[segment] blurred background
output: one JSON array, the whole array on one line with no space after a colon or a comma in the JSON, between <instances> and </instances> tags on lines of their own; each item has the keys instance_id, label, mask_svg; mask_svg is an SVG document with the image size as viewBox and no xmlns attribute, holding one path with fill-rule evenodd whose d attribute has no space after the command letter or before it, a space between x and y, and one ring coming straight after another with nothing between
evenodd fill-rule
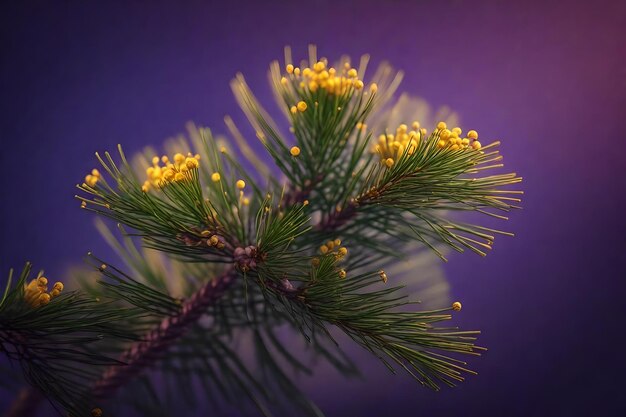
<instances>
[{"instance_id":1,"label":"blurred background","mask_svg":"<svg viewBox=\"0 0 626 417\"><path fill-rule=\"evenodd\" d=\"M129 155L183 131L190 120L224 134L223 116L229 113L242 127L246 122L230 93L229 80L241 70L261 100L271 106L271 96L266 74L270 61L283 58L283 45L291 45L297 59L305 57L308 43L317 43L320 54L332 60L345 53L355 57L370 52L374 64L386 59L407 73L400 90L422 97L434 107L447 105L458 113L463 127L478 129L482 138L500 139L507 168L524 176L524 209L514 213L505 228L516 233L516 238L499 238L487 259L468 254L456 255L445 266L453 298L462 300L464 306L454 323L484 331L479 342L490 350L471 364L480 374L456 388L431 393L404 376L390 376L373 358L366 368L369 377L362 382L320 377L302 383L328 416L531 416L626 415L624 338L626 298L626 136L626 1L536 1L510 2L466 1L228 1L214 2L6 2L1 6L0 121L0 265L3 281L9 268L30 260L50 276L61 277L90 250L114 260L93 227L93 217L79 209L74 186L95 164L94 151L113 150L121 142ZM3 392L0 409L9 401Z\"/></svg>"}]
</instances>

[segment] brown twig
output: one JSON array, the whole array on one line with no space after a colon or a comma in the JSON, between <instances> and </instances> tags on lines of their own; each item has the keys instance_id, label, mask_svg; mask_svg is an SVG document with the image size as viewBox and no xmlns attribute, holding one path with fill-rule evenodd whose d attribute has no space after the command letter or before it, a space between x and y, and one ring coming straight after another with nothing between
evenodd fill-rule
<instances>
[{"instance_id":1,"label":"brown twig","mask_svg":"<svg viewBox=\"0 0 626 417\"><path fill-rule=\"evenodd\" d=\"M218 300L235 280L236 272L232 268L220 276L215 278L203 286L190 298L184 302L179 314L166 318L141 341L133 344L124 352L120 359L125 365L118 365L109 367L94 385L92 392L94 397L102 399L112 396L118 387L123 386L130 380L155 363L168 348L178 339L205 313L207 308Z\"/></svg>"}]
</instances>

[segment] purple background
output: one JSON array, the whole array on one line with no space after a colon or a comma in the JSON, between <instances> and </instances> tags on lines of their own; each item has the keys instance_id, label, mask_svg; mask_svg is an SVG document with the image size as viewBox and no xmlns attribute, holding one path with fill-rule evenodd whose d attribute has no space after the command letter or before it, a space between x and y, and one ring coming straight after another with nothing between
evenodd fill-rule
<instances>
[{"instance_id":1,"label":"purple background","mask_svg":"<svg viewBox=\"0 0 626 417\"><path fill-rule=\"evenodd\" d=\"M626 415L624 396L626 363L623 353L626 241L624 161L626 148L626 2L489 2L433 1L337 2L314 0L303 2L186 2L186 6L157 2L42 4L17 2L2 7L1 39L0 188L2 195L0 223L0 267L19 266L27 259L59 277L89 250L108 253L92 226L93 217L79 210L73 186L95 163L93 151L111 149L122 142L128 154L182 131L188 119L225 133L222 118L226 113L245 124L227 85L236 71L243 71L261 99L270 100L265 74L270 60L282 57L282 47L290 43L297 57L304 57L309 41L318 44L322 56L371 54L375 63L385 59L408 73L400 89L426 98L433 106L449 105L460 114L463 126L476 127L483 137L502 138L506 165L525 177L524 211L514 213L506 227L518 236L499 240L486 260L469 254L454 256L446 267L455 297L464 301L458 324L484 330L480 342L491 350L472 364L480 373L458 388L435 393L422 389L407 378L382 375L365 382L348 382L339 386L315 379L306 389L329 415L518 416Z\"/></svg>"}]
</instances>

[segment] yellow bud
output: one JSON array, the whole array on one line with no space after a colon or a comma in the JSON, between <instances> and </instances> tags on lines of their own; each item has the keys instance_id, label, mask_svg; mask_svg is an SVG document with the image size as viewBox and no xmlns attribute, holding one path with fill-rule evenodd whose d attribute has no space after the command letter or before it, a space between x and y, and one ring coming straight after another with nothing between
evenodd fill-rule
<instances>
[{"instance_id":1,"label":"yellow bud","mask_svg":"<svg viewBox=\"0 0 626 417\"><path fill-rule=\"evenodd\" d=\"M474 140L478 139L478 134L476 130L471 130L467 133L467 137L470 139L474 139Z\"/></svg>"},{"instance_id":2,"label":"yellow bud","mask_svg":"<svg viewBox=\"0 0 626 417\"><path fill-rule=\"evenodd\" d=\"M384 284L385 283L386 283L388 279L388 278L384 270L380 270L379 272L379 276L380 276Z\"/></svg>"},{"instance_id":3,"label":"yellow bud","mask_svg":"<svg viewBox=\"0 0 626 417\"><path fill-rule=\"evenodd\" d=\"M341 269L339 272L339 276L342 280L343 279L345 278L347 274L345 270L346 269Z\"/></svg>"},{"instance_id":4,"label":"yellow bud","mask_svg":"<svg viewBox=\"0 0 626 417\"><path fill-rule=\"evenodd\" d=\"M437 129L442 130L447 128L447 124L445 122L441 121L437 124Z\"/></svg>"},{"instance_id":5,"label":"yellow bud","mask_svg":"<svg viewBox=\"0 0 626 417\"><path fill-rule=\"evenodd\" d=\"M199 163L197 159L193 157L187 157L185 161L187 167L190 169L198 168L199 164Z\"/></svg>"},{"instance_id":6,"label":"yellow bud","mask_svg":"<svg viewBox=\"0 0 626 417\"><path fill-rule=\"evenodd\" d=\"M362 89L364 85L363 81L359 80L356 80L354 83L355 88L358 90Z\"/></svg>"},{"instance_id":7,"label":"yellow bud","mask_svg":"<svg viewBox=\"0 0 626 417\"><path fill-rule=\"evenodd\" d=\"M93 177L100 178L101 174L100 173L97 169L93 169L91 173Z\"/></svg>"},{"instance_id":8,"label":"yellow bud","mask_svg":"<svg viewBox=\"0 0 626 417\"><path fill-rule=\"evenodd\" d=\"M236 187L239 189L244 189L246 185L244 181L240 179L236 183Z\"/></svg>"},{"instance_id":9,"label":"yellow bud","mask_svg":"<svg viewBox=\"0 0 626 417\"><path fill-rule=\"evenodd\" d=\"M445 140L449 138L452 132L447 129L443 129L440 133L440 138Z\"/></svg>"},{"instance_id":10,"label":"yellow bud","mask_svg":"<svg viewBox=\"0 0 626 417\"><path fill-rule=\"evenodd\" d=\"M184 155L180 153L176 153L174 156L174 161L176 164L180 164L184 162L185 161L185 157Z\"/></svg>"},{"instance_id":11,"label":"yellow bud","mask_svg":"<svg viewBox=\"0 0 626 417\"><path fill-rule=\"evenodd\" d=\"M219 242L219 238L215 235L213 235L208 241L209 246L216 246Z\"/></svg>"},{"instance_id":12,"label":"yellow bud","mask_svg":"<svg viewBox=\"0 0 626 417\"><path fill-rule=\"evenodd\" d=\"M342 257L346 256L348 252L347 248L343 247L342 247L338 249L338 255L342 256Z\"/></svg>"},{"instance_id":13,"label":"yellow bud","mask_svg":"<svg viewBox=\"0 0 626 417\"><path fill-rule=\"evenodd\" d=\"M320 251L323 255L324 254L328 253L329 249L326 245L321 245L320 247Z\"/></svg>"},{"instance_id":14,"label":"yellow bud","mask_svg":"<svg viewBox=\"0 0 626 417\"><path fill-rule=\"evenodd\" d=\"M185 176L181 172L177 172L174 177L174 181L181 181L185 179Z\"/></svg>"},{"instance_id":15,"label":"yellow bud","mask_svg":"<svg viewBox=\"0 0 626 417\"><path fill-rule=\"evenodd\" d=\"M211 175L211 180L214 182L219 182L221 178L220 174L217 172L216 172Z\"/></svg>"},{"instance_id":16,"label":"yellow bud","mask_svg":"<svg viewBox=\"0 0 626 417\"><path fill-rule=\"evenodd\" d=\"M161 158L161 161L165 164L169 163L169 157L167 155L163 155Z\"/></svg>"},{"instance_id":17,"label":"yellow bud","mask_svg":"<svg viewBox=\"0 0 626 417\"><path fill-rule=\"evenodd\" d=\"M370 92L372 93L376 93L378 89L378 87L376 83L372 83L370 86Z\"/></svg>"},{"instance_id":18,"label":"yellow bud","mask_svg":"<svg viewBox=\"0 0 626 417\"><path fill-rule=\"evenodd\" d=\"M248 206L250 202L249 198L248 197L244 197L242 200L243 205Z\"/></svg>"},{"instance_id":19,"label":"yellow bud","mask_svg":"<svg viewBox=\"0 0 626 417\"><path fill-rule=\"evenodd\" d=\"M287 73L292 74L294 70L294 66L292 64L288 64L286 67L286 69Z\"/></svg>"},{"instance_id":20,"label":"yellow bud","mask_svg":"<svg viewBox=\"0 0 626 417\"><path fill-rule=\"evenodd\" d=\"M349 70L348 71L347 73L348 77L354 78L357 77L357 70L353 68Z\"/></svg>"},{"instance_id":21,"label":"yellow bud","mask_svg":"<svg viewBox=\"0 0 626 417\"><path fill-rule=\"evenodd\" d=\"M292 106L290 109L290 111L292 114L296 114L297 112L297 108L296 106Z\"/></svg>"},{"instance_id":22,"label":"yellow bud","mask_svg":"<svg viewBox=\"0 0 626 417\"><path fill-rule=\"evenodd\" d=\"M420 123L418 121L414 121L412 124L412 129L417 131L420 127Z\"/></svg>"},{"instance_id":23,"label":"yellow bud","mask_svg":"<svg viewBox=\"0 0 626 417\"><path fill-rule=\"evenodd\" d=\"M64 288L64 284L61 282L56 282L53 287L54 290L62 291Z\"/></svg>"},{"instance_id":24,"label":"yellow bud","mask_svg":"<svg viewBox=\"0 0 626 417\"><path fill-rule=\"evenodd\" d=\"M46 305L50 302L51 298L50 294L47 293L43 293L39 295L38 300L40 305Z\"/></svg>"},{"instance_id":25,"label":"yellow bud","mask_svg":"<svg viewBox=\"0 0 626 417\"><path fill-rule=\"evenodd\" d=\"M341 245L341 241L340 239L336 239L335 238L334 243L336 246L340 246Z\"/></svg>"},{"instance_id":26,"label":"yellow bud","mask_svg":"<svg viewBox=\"0 0 626 417\"><path fill-rule=\"evenodd\" d=\"M454 127L452 130L452 132L456 134L458 136L460 136L462 133L462 129L458 127Z\"/></svg>"},{"instance_id":27,"label":"yellow bud","mask_svg":"<svg viewBox=\"0 0 626 417\"><path fill-rule=\"evenodd\" d=\"M282 77L280 82L281 82L282 85L287 85L288 83L288 81L286 77Z\"/></svg>"},{"instance_id":28,"label":"yellow bud","mask_svg":"<svg viewBox=\"0 0 626 417\"><path fill-rule=\"evenodd\" d=\"M309 204L309 200L304 200L303 203L304 206L307 206Z\"/></svg>"},{"instance_id":29,"label":"yellow bud","mask_svg":"<svg viewBox=\"0 0 626 417\"><path fill-rule=\"evenodd\" d=\"M61 292L59 290L53 289L50 293L51 298L57 297Z\"/></svg>"},{"instance_id":30,"label":"yellow bud","mask_svg":"<svg viewBox=\"0 0 626 417\"><path fill-rule=\"evenodd\" d=\"M299 76L301 71L300 68L296 67L294 70L294 74L297 76Z\"/></svg>"},{"instance_id":31,"label":"yellow bud","mask_svg":"<svg viewBox=\"0 0 626 417\"><path fill-rule=\"evenodd\" d=\"M299 156L301 152L300 148L296 146L295 146L290 149L290 151L291 155L295 157Z\"/></svg>"},{"instance_id":32,"label":"yellow bud","mask_svg":"<svg viewBox=\"0 0 626 417\"><path fill-rule=\"evenodd\" d=\"M153 166L154 165L158 165L159 161L159 157L158 156L154 156L152 159Z\"/></svg>"},{"instance_id":33,"label":"yellow bud","mask_svg":"<svg viewBox=\"0 0 626 417\"><path fill-rule=\"evenodd\" d=\"M297 110L301 112L302 112L306 111L307 107L308 107L306 103L307 102L301 101L297 103Z\"/></svg>"},{"instance_id":34,"label":"yellow bud","mask_svg":"<svg viewBox=\"0 0 626 417\"><path fill-rule=\"evenodd\" d=\"M385 161L385 165L390 168L394 165L395 162L394 159L390 158L387 158Z\"/></svg>"},{"instance_id":35,"label":"yellow bud","mask_svg":"<svg viewBox=\"0 0 626 417\"><path fill-rule=\"evenodd\" d=\"M455 311L460 311L462 308L462 304L459 302L457 301L452 304L452 309Z\"/></svg>"},{"instance_id":36,"label":"yellow bud","mask_svg":"<svg viewBox=\"0 0 626 417\"><path fill-rule=\"evenodd\" d=\"M481 149L481 143L477 140L472 143L472 147L474 150L478 150Z\"/></svg>"},{"instance_id":37,"label":"yellow bud","mask_svg":"<svg viewBox=\"0 0 626 417\"><path fill-rule=\"evenodd\" d=\"M46 286L48 283L48 279L42 276L37 279L37 285L40 286Z\"/></svg>"}]
</instances>

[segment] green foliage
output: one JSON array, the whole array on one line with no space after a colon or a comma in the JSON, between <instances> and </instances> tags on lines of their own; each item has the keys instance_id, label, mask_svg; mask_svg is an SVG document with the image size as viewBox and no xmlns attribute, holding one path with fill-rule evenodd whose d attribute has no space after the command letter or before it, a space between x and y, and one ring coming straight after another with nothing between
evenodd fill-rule
<instances>
[{"instance_id":1,"label":"green foliage","mask_svg":"<svg viewBox=\"0 0 626 417\"><path fill-rule=\"evenodd\" d=\"M156 366L127 381L118 397L145 415L167 415L166 410L196 405L198 396L207 397L218 409L226 403L248 414L252 407L265 415L322 414L292 381L292 373L311 374L310 359L322 359L347 376L358 375L357 368L339 348L335 332L343 332L393 371L402 370L430 389L453 385L472 373L459 355L477 356L482 349L474 344L479 332L442 325L451 318L451 304L420 310L413 294L400 283L402 274L417 282L420 248L428 248L443 259L447 250L470 250L484 256L498 234L510 234L456 219L458 212L504 219L500 213L516 208L518 191L507 188L521 181L515 174L481 175L485 171L502 167L495 143L481 148L480 143L441 144L445 129L417 129L404 136L406 126L398 128L396 137L387 138L388 125L371 132L365 125L383 111L402 76L383 64L366 85L362 80L368 58L363 58L357 72L345 56L334 70L311 49L309 62L293 68L289 51L286 74L273 62L270 73L274 93L292 133L286 137L256 99L240 74L231 84L236 98L276 167L267 167L254 153L230 118L225 119L240 152L232 152L206 129L190 129L190 141L177 141L172 158L148 154L130 162L119 147L119 163L107 152L97 156L104 172L93 171L79 187L83 208L117 222L122 239L100 221L98 229L127 265L120 269L91 255L89 261L100 276L94 286L93 272L78 274L84 292L60 296L44 307L34 308L23 303L24 278L6 291L0 303L1 328L36 334L50 343L79 343L85 349L40 351L39 344L28 347L38 361L27 360L4 347L10 338L2 339L3 349L24 364L31 381L65 410L87 409L93 384L109 375L100 368ZM76 399L65 389L71 382L86 388ZM67 378L53 362L73 371ZM380 135L385 151L371 142ZM70 360L86 366L75 372ZM301 336L284 339L284 330ZM119 357L134 361L131 365L111 358ZM213 289L225 290L212 299ZM244 169L249 161L255 172Z\"/></svg>"},{"instance_id":2,"label":"green foliage","mask_svg":"<svg viewBox=\"0 0 626 417\"><path fill-rule=\"evenodd\" d=\"M34 307L24 300L24 289L31 273L31 264L26 264L16 281L11 269L0 305L0 349L9 359L12 367L19 367L27 381L47 396L59 410L63 410L80 415L93 407L92 400L84 388L108 366L118 364L113 346L138 339L140 332L132 324L139 315L138 310L122 307L110 298L96 299L74 291L62 294L46 305ZM3 372L1 377L4 385L12 375Z\"/></svg>"}]
</instances>

